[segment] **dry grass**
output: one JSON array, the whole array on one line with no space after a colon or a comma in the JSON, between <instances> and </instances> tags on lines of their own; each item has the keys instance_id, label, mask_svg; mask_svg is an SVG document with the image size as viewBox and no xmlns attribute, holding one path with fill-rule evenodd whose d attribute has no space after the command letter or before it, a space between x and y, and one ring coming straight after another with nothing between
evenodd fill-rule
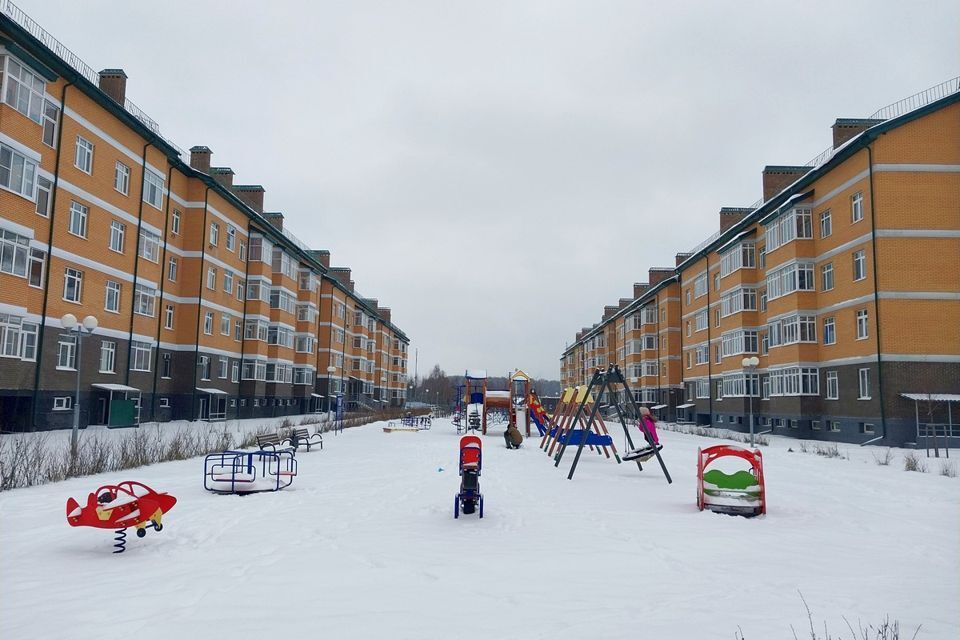
<instances>
[{"instance_id":1,"label":"dry grass","mask_svg":"<svg viewBox=\"0 0 960 640\"><path fill-rule=\"evenodd\" d=\"M950 462L942 461L940 468L940 475L943 476L952 478L957 476L957 471L954 463Z\"/></svg>"},{"instance_id":2,"label":"dry grass","mask_svg":"<svg viewBox=\"0 0 960 640\"><path fill-rule=\"evenodd\" d=\"M884 466L889 466L893 459L893 454L892 449L888 447L881 453L877 451L873 452L873 456L877 465Z\"/></svg>"},{"instance_id":3,"label":"dry grass","mask_svg":"<svg viewBox=\"0 0 960 640\"><path fill-rule=\"evenodd\" d=\"M904 454L904 470L925 473L927 472L927 464L919 454L917 451L909 451Z\"/></svg>"},{"instance_id":4,"label":"dry grass","mask_svg":"<svg viewBox=\"0 0 960 640\"><path fill-rule=\"evenodd\" d=\"M690 435L694 435L714 439L724 439L749 444L750 439L750 435L725 429L720 429L695 425L678 425L670 423L657 423L657 428L669 431ZM769 439L764 435L755 435L754 440L756 446L765 446L769 445Z\"/></svg>"}]
</instances>

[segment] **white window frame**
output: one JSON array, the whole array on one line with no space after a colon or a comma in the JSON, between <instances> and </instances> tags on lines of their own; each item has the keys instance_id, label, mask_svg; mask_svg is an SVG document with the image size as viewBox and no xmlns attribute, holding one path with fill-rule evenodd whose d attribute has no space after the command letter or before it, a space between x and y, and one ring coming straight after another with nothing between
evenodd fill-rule
<instances>
[{"instance_id":1,"label":"white window frame","mask_svg":"<svg viewBox=\"0 0 960 640\"><path fill-rule=\"evenodd\" d=\"M115 176L114 189L118 192L124 195L129 195L130 167L119 161L117 161L115 165Z\"/></svg>"},{"instance_id":2,"label":"white window frame","mask_svg":"<svg viewBox=\"0 0 960 640\"><path fill-rule=\"evenodd\" d=\"M868 400L872 399L870 395L870 382L869 378L870 368L858 368L858 400Z\"/></svg>"},{"instance_id":3,"label":"white window frame","mask_svg":"<svg viewBox=\"0 0 960 640\"><path fill-rule=\"evenodd\" d=\"M823 318L823 345L835 345L837 341L836 328L835 316L832 316Z\"/></svg>"},{"instance_id":4,"label":"white window frame","mask_svg":"<svg viewBox=\"0 0 960 640\"><path fill-rule=\"evenodd\" d=\"M83 271L70 267L66 267L64 273L63 301L78 303L82 302L83 276ZM72 281L75 297L68 297L69 285Z\"/></svg>"},{"instance_id":5,"label":"white window frame","mask_svg":"<svg viewBox=\"0 0 960 640\"><path fill-rule=\"evenodd\" d=\"M170 256L168 263L168 270L167 277L170 282L176 282L178 275L178 258L174 256Z\"/></svg>"},{"instance_id":6,"label":"white window frame","mask_svg":"<svg viewBox=\"0 0 960 640\"><path fill-rule=\"evenodd\" d=\"M75 201L71 201L69 218L68 223L68 231L73 235L86 239L88 227L89 207Z\"/></svg>"},{"instance_id":7,"label":"white window frame","mask_svg":"<svg viewBox=\"0 0 960 640\"><path fill-rule=\"evenodd\" d=\"M99 367L99 373L115 373L116 353L116 342L104 340L101 344Z\"/></svg>"},{"instance_id":8,"label":"white window frame","mask_svg":"<svg viewBox=\"0 0 960 640\"><path fill-rule=\"evenodd\" d=\"M171 228L171 232L175 235L180 235L181 225L182 212L178 209L174 209L172 213Z\"/></svg>"},{"instance_id":9,"label":"white window frame","mask_svg":"<svg viewBox=\"0 0 960 640\"><path fill-rule=\"evenodd\" d=\"M119 313L120 309L122 293L122 283L110 280L107 280L105 284L105 291L104 310L113 313ZM114 305L110 305L112 301Z\"/></svg>"},{"instance_id":10,"label":"white window frame","mask_svg":"<svg viewBox=\"0 0 960 640\"><path fill-rule=\"evenodd\" d=\"M165 306L164 329L172 330L174 326L175 305L169 304Z\"/></svg>"},{"instance_id":11,"label":"white window frame","mask_svg":"<svg viewBox=\"0 0 960 640\"><path fill-rule=\"evenodd\" d=\"M819 213L820 231L820 239L826 238L832 235L832 216L831 211L829 209Z\"/></svg>"},{"instance_id":12,"label":"white window frame","mask_svg":"<svg viewBox=\"0 0 960 640\"><path fill-rule=\"evenodd\" d=\"M7 54L4 77L5 85L3 101L14 109L38 124L42 124L46 86L46 82L42 77L34 73L22 63Z\"/></svg>"},{"instance_id":13,"label":"white window frame","mask_svg":"<svg viewBox=\"0 0 960 640\"><path fill-rule=\"evenodd\" d=\"M863 220L864 215L863 210L863 195L862 191L858 191L850 197L851 209L851 225Z\"/></svg>"},{"instance_id":14,"label":"white window frame","mask_svg":"<svg viewBox=\"0 0 960 640\"><path fill-rule=\"evenodd\" d=\"M857 340L863 340L869 338L869 315L867 309L861 309L856 311L856 332Z\"/></svg>"},{"instance_id":15,"label":"white window frame","mask_svg":"<svg viewBox=\"0 0 960 640\"><path fill-rule=\"evenodd\" d=\"M830 400L839 400L839 383L838 372L834 370L826 371L825 382L825 399Z\"/></svg>"},{"instance_id":16,"label":"white window frame","mask_svg":"<svg viewBox=\"0 0 960 640\"><path fill-rule=\"evenodd\" d=\"M143 201L162 211L164 186L165 180L163 176L154 172L148 168L144 169L144 186Z\"/></svg>"},{"instance_id":17,"label":"white window frame","mask_svg":"<svg viewBox=\"0 0 960 640\"><path fill-rule=\"evenodd\" d=\"M821 278L821 292L831 291L834 287L834 270L832 262L830 262L820 266Z\"/></svg>"},{"instance_id":18,"label":"white window frame","mask_svg":"<svg viewBox=\"0 0 960 640\"><path fill-rule=\"evenodd\" d=\"M75 149L75 167L88 175L92 175L94 151L95 147L94 143L82 136L78 135L76 140Z\"/></svg>"},{"instance_id":19,"label":"white window frame","mask_svg":"<svg viewBox=\"0 0 960 640\"><path fill-rule=\"evenodd\" d=\"M160 255L160 246L161 240L160 236L145 229L141 229L138 241L138 256L146 259L154 263L159 263Z\"/></svg>"},{"instance_id":20,"label":"white window frame","mask_svg":"<svg viewBox=\"0 0 960 640\"><path fill-rule=\"evenodd\" d=\"M861 249L852 253L853 263L853 281L859 281L866 278L866 261L865 250Z\"/></svg>"},{"instance_id":21,"label":"white window frame","mask_svg":"<svg viewBox=\"0 0 960 640\"><path fill-rule=\"evenodd\" d=\"M211 222L209 230L209 244L214 247L218 246L219 240L219 224L215 222Z\"/></svg>"},{"instance_id":22,"label":"white window frame","mask_svg":"<svg viewBox=\"0 0 960 640\"><path fill-rule=\"evenodd\" d=\"M112 220L110 228L109 247L110 250L120 254L124 253L125 236L126 226L125 224L117 220Z\"/></svg>"},{"instance_id":23,"label":"white window frame","mask_svg":"<svg viewBox=\"0 0 960 640\"><path fill-rule=\"evenodd\" d=\"M35 200L36 181L38 165L37 161L24 155L9 145L0 144L0 186L32 201Z\"/></svg>"}]
</instances>

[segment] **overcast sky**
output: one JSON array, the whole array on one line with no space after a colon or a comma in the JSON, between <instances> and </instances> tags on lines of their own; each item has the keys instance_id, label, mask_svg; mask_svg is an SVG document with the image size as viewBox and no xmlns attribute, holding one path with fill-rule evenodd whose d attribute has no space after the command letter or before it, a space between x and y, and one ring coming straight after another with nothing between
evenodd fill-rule
<instances>
[{"instance_id":1,"label":"overcast sky","mask_svg":"<svg viewBox=\"0 0 960 640\"><path fill-rule=\"evenodd\" d=\"M604 306L631 295L633 281L645 281L649 266L673 266L675 257L717 230L720 206L747 206L759 199L764 164L804 164L831 144L830 126L836 117L861 117L960 73L960 2L943 1L795 2L452 2L149 2L17 0L18 5L93 68L124 68L128 97L159 123L165 136L185 149L201 143L213 149L213 165L233 167L236 183L263 184L266 209L285 213L287 227L311 247L330 249L334 265L352 267L358 291L393 309L393 319L418 348L420 375L437 362L450 374L477 367L498 375L517 367L539 377L558 378L560 354L578 330L599 320Z\"/></svg>"}]
</instances>

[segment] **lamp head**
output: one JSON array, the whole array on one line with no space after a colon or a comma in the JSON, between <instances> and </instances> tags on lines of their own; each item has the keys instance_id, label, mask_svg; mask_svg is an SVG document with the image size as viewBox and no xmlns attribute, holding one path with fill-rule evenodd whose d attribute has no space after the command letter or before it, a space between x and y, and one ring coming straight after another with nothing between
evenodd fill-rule
<instances>
[{"instance_id":1,"label":"lamp head","mask_svg":"<svg viewBox=\"0 0 960 640\"><path fill-rule=\"evenodd\" d=\"M70 330L74 329L77 325L77 318L72 313L68 313L63 315L61 319L61 324L65 329Z\"/></svg>"},{"instance_id":2,"label":"lamp head","mask_svg":"<svg viewBox=\"0 0 960 640\"><path fill-rule=\"evenodd\" d=\"M91 315L87 315L83 320L82 323L84 327L88 332L92 332L96 329L98 325L98 321L96 317Z\"/></svg>"}]
</instances>

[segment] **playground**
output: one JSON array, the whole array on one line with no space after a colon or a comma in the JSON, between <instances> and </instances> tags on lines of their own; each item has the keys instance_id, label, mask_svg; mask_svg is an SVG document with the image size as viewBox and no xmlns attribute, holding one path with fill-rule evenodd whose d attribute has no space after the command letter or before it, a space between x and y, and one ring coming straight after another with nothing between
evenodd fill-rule
<instances>
[{"instance_id":1,"label":"playground","mask_svg":"<svg viewBox=\"0 0 960 640\"><path fill-rule=\"evenodd\" d=\"M800 441L773 436L762 450L767 492L767 515L745 518L697 510L697 450L725 442L661 429L662 454L674 482L668 483L655 459L639 467L585 449L573 480L567 480L572 450L558 468L540 447L536 430L517 451L505 449L501 425L490 425L482 441L484 517L463 513L453 518L461 437L449 419L436 419L430 428L411 433L386 433L382 422L324 435L323 449L297 453L297 481L281 491L227 496L205 490L203 457L0 493L0 638L74 638L258 637L413 638L735 638L775 638L810 637L804 597L821 635L825 621L834 637L849 637L842 615L854 625L898 620L906 638L922 623L919 639L960 638L957 524L960 519L960 479L941 476L934 460L928 473L905 472L899 449L889 467L876 464L875 449L842 446L834 459L799 450ZM125 554L113 555L110 531L69 526L64 518L65 500L130 478L177 497L176 507L163 516L163 531L129 541ZM623 434L609 429L620 450Z\"/></svg>"}]
</instances>

